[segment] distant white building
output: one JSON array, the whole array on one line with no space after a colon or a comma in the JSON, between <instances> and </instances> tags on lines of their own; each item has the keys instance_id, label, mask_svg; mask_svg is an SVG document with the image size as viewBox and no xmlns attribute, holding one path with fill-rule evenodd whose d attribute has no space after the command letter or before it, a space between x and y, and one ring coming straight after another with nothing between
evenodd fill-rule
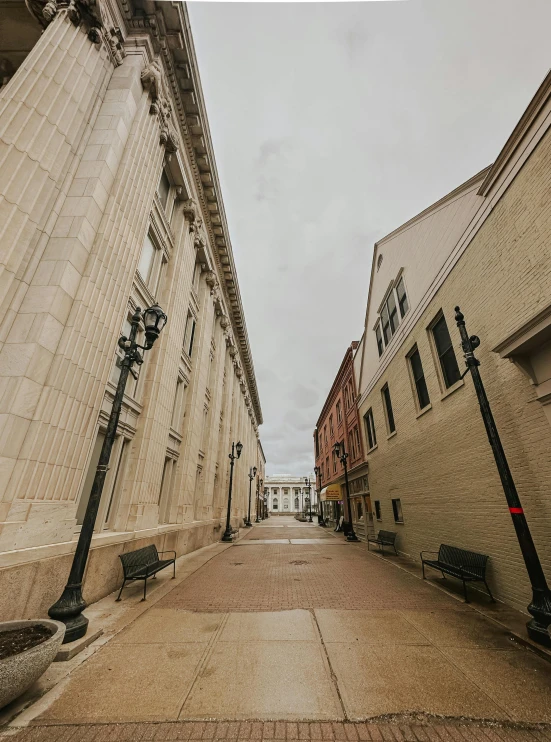
<instances>
[{"instance_id":1,"label":"distant white building","mask_svg":"<svg viewBox=\"0 0 551 742\"><path fill-rule=\"evenodd\" d=\"M271 515L288 514L304 511L309 512L309 498L312 497L312 511L314 513L317 501L314 475L308 475L311 483L310 488L305 485L305 476L292 476L266 477L264 483L264 493L267 497L268 510Z\"/></svg>"}]
</instances>

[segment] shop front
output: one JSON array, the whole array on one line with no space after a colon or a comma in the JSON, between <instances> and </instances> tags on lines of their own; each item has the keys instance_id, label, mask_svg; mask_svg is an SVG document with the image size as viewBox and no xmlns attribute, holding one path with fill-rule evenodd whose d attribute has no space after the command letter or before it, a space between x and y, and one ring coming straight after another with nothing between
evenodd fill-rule
<instances>
[{"instance_id":1,"label":"shop front","mask_svg":"<svg viewBox=\"0 0 551 742\"><path fill-rule=\"evenodd\" d=\"M323 517L327 525L331 527L336 528L339 523L341 518L344 514L341 486L338 484L332 484L322 489L320 493L320 506Z\"/></svg>"},{"instance_id":2,"label":"shop front","mask_svg":"<svg viewBox=\"0 0 551 742\"><path fill-rule=\"evenodd\" d=\"M357 536L363 541L367 541L367 535L374 533L373 518L369 488L368 475L365 473L359 476L351 477L349 481L349 487L353 526Z\"/></svg>"}]
</instances>

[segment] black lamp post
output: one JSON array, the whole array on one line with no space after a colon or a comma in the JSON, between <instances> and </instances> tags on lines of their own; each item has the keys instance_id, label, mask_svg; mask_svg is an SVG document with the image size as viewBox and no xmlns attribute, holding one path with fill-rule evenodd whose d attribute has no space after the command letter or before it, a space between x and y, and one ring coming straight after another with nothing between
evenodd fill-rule
<instances>
[{"instance_id":1,"label":"black lamp post","mask_svg":"<svg viewBox=\"0 0 551 742\"><path fill-rule=\"evenodd\" d=\"M455 306L455 319L460 332L463 350L467 368L471 373L488 439L492 450L515 530L532 588L532 600L527 609L533 617L527 624L528 635L535 641L546 646L551 646L551 639L548 628L551 624L551 594L529 528L507 461L478 368L480 362L474 355L474 351L480 344L480 339L476 336L469 336L466 330L464 317L459 308Z\"/></svg>"},{"instance_id":2,"label":"black lamp post","mask_svg":"<svg viewBox=\"0 0 551 742\"><path fill-rule=\"evenodd\" d=\"M318 525L323 526L321 527L326 527L325 520L323 516L323 504L320 499L321 493L321 488L322 490L321 483L322 481L321 468L317 466L314 469L316 477L316 483L319 476L318 501L318 505L319 509L318 516Z\"/></svg>"},{"instance_id":3,"label":"black lamp post","mask_svg":"<svg viewBox=\"0 0 551 742\"><path fill-rule=\"evenodd\" d=\"M230 468L230 475L229 490L227 512L226 527L222 539L223 542L232 542L232 531L230 522L231 516L232 485L233 483L233 471L235 459L239 459L243 448L243 446L239 440L238 444L232 443L232 452L228 455L231 461Z\"/></svg>"},{"instance_id":4,"label":"black lamp post","mask_svg":"<svg viewBox=\"0 0 551 742\"><path fill-rule=\"evenodd\" d=\"M334 450L336 455L340 460L343 465L344 469L345 478L346 498L348 514L348 522L346 528L346 537L347 541L358 541L358 539L353 528L351 504L350 499L349 485L347 467L347 462L348 454L345 449L344 438L342 443L336 442L334 445Z\"/></svg>"},{"instance_id":5,"label":"black lamp post","mask_svg":"<svg viewBox=\"0 0 551 742\"><path fill-rule=\"evenodd\" d=\"M256 500L256 515L255 522L257 523L261 522L260 513L260 490L262 489L263 485L263 479L260 479L257 487Z\"/></svg>"},{"instance_id":6,"label":"black lamp post","mask_svg":"<svg viewBox=\"0 0 551 742\"><path fill-rule=\"evenodd\" d=\"M252 481L256 475L257 471L257 466L251 467L248 476L250 481L249 486L248 515L244 525L247 527L253 527L250 519L251 513L251 503L252 485Z\"/></svg>"},{"instance_id":7,"label":"black lamp post","mask_svg":"<svg viewBox=\"0 0 551 742\"><path fill-rule=\"evenodd\" d=\"M308 522L312 523L313 522L312 515L312 508L311 487L311 483L309 477L305 477L305 484L307 489L309 504L309 518Z\"/></svg>"},{"instance_id":8,"label":"black lamp post","mask_svg":"<svg viewBox=\"0 0 551 742\"><path fill-rule=\"evenodd\" d=\"M142 313L138 306L132 318L130 337L121 336L118 341L118 346L125 352L121 364L121 370L104 441L102 447L90 496L87 505L68 580L62 595L50 608L48 613L51 618L61 621L67 625L63 643L68 643L85 636L89 621L82 612L86 606L82 593L82 583L106 475L122 406L124 393L129 373L138 378L133 368L134 364L141 365L144 360L140 350L150 350L167 322L167 316L156 303ZM139 325L143 319L146 341L144 346L137 345L136 341Z\"/></svg>"}]
</instances>

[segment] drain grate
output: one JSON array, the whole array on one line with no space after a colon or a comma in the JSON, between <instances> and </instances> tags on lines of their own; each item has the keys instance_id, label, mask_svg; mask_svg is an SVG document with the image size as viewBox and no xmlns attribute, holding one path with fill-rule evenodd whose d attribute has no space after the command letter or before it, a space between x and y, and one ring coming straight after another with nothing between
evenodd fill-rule
<instances>
[{"instance_id":1,"label":"drain grate","mask_svg":"<svg viewBox=\"0 0 551 742\"><path fill-rule=\"evenodd\" d=\"M301 560L292 560L294 561L290 561L289 564L296 565L303 565L310 564L310 562L309 561Z\"/></svg>"}]
</instances>

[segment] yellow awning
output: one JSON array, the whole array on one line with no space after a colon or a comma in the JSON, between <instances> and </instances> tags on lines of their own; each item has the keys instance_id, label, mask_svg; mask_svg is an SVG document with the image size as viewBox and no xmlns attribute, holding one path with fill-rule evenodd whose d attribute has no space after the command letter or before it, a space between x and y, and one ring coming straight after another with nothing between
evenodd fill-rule
<instances>
[{"instance_id":1,"label":"yellow awning","mask_svg":"<svg viewBox=\"0 0 551 742\"><path fill-rule=\"evenodd\" d=\"M335 501L340 501L342 498L340 485L336 484L332 484L321 490L320 495L320 502Z\"/></svg>"}]
</instances>

